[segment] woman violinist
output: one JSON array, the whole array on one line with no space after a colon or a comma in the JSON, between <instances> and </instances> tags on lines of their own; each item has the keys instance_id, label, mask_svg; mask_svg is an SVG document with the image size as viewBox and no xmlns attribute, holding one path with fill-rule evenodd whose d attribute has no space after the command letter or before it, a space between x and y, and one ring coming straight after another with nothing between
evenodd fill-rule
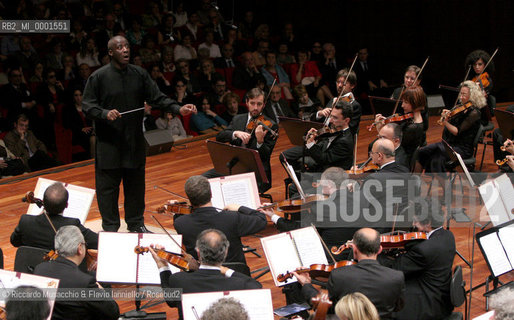
<instances>
[{"instance_id":1,"label":"woman violinist","mask_svg":"<svg viewBox=\"0 0 514 320\"><path fill-rule=\"evenodd\" d=\"M449 145L465 159L473 156L473 141L480 126L481 109L486 105L486 100L481 90L475 82L469 80L462 83L460 87L459 98L461 104L451 110L443 110L441 119L442 123L445 127L443 133L442 139L446 141ZM422 166L428 172L446 172L445 164L449 159L442 141L421 148L419 152L419 157L417 167ZM457 108L464 111L456 113Z\"/></svg>"},{"instance_id":2,"label":"woman violinist","mask_svg":"<svg viewBox=\"0 0 514 320\"><path fill-rule=\"evenodd\" d=\"M471 66L470 74L467 79L476 83L484 93L486 99L490 108L482 110L481 119L482 124L485 125L489 122L493 114L493 106L488 99L493 87L493 84L491 74L494 70L494 65L490 55L483 50L475 50L466 57L465 63L466 67Z\"/></svg>"},{"instance_id":3,"label":"woman violinist","mask_svg":"<svg viewBox=\"0 0 514 320\"><path fill-rule=\"evenodd\" d=\"M401 145L407 155L407 163L410 163L412 155L418 146L422 146L426 143L425 139L424 122L422 113L426 108L426 96L421 86L415 86L409 87L403 91L401 98L403 113L406 120L398 122L402 130L403 139L402 137ZM383 126L386 118L377 113L375 121L379 123L375 126L378 133Z\"/></svg>"}]
</instances>

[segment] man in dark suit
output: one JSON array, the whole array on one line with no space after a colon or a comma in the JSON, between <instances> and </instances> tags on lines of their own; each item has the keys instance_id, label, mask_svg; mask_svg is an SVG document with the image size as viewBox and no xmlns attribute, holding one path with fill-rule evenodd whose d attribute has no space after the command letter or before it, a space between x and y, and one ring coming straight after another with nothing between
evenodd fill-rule
<instances>
[{"instance_id":1,"label":"man in dark suit","mask_svg":"<svg viewBox=\"0 0 514 320\"><path fill-rule=\"evenodd\" d=\"M83 236L89 249L98 249L98 234L85 227L81 224L79 219L62 216L63 211L68 205L68 192L61 182L55 182L45 190L43 200L44 209L48 216L48 220L43 213L36 216L23 214L20 218L18 225L13 232L10 239L11 243L14 247L25 246L31 246L50 250L54 249L54 242L55 232L63 226L71 225L75 226L79 229Z\"/></svg>"},{"instance_id":2,"label":"man in dark suit","mask_svg":"<svg viewBox=\"0 0 514 320\"><path fill-rule=\"evenodd\" d=\"M273 119L276 123L280 123L278 117L281 116L292 118L297 118L297 115L293 112L289 106L287 100L281 99L281 95L282 89L278 86L274 86L271 91L270 98L263 111L264 115L265 115L269 118Z\"/></svg>"},{"instance_id":3,"label":"man in dark suit","mask_svg":"<svg viewBox=\"0 0 514 320\"><path fill-rule=\"evenodd\" d=\"M85 240L80 230L75 226L65 226L60 228L55 236L55 248L59 255L56 260L44 262L35 267L34 274L47 277L55 278L60 280L58 289L62 297L66 296L66 289L74 290L81 289L79 297L89 297L88 289L103 291L102 287L97 283L95 277L81 271L78 267L84 259L86 252ZM105 293L97 292L103 298L100 300L92 300L84 299L74 300L57 297L54 307L52 319L78 319L83 320L92 319L118 319L119 315L119 308L116 302Z\"/></svg>"},{"instance_id":4,"label":"man in dark suit","mask_svg":"<svg viewBox=\"0 0 514 320\"><path fill-rule=\"evenodd\" d=\"M258 88L254 88L247 93L247 97L246 104L249 112L244 114L237 114L227 128L216 135L216 140L220 142L228 142L232 145L241 146L258 151L261 160L269 182L259 184L259 192L264 192L271 187L271 171L270 160L271 154L275 146L276 140L273 135L266 130L262 125L258 125L251 133L247 132L246 128L249 122L261 115L264 107L264 92ZM222 175L213 169L202 174L208 178L218 177ZM264 118L272 123L271 129L277 133L278 126L270 119L264 115Z\"/></svg>"},{"instance_id":5,"label":"man in dark suit","mask_svg":"<svg viewBox=\"0 0 514 320\"><path fill-rule=\"evenodd\" d=\"M222 47L221 51L222 55L223 56L215 59L214 58L214 62L215 68L219 68L223 69L228 68L235 68L236 64L233 56L234 52L233 46L229 43L225 43Z\"/></svg>"},{"instance_id":6,"label":"man in dark suit","mask_svg":"<svg viewBox=\"0 0 514 320\"><path fill-rule=\"evenodd\" d=\"M123 36L114 36L108 43L108 51L111 58L111 63L102 67L94 72L88 79L83 98L83 111L89 118L94 120L96 139L95 170L95 176L98 206L102 217L102 226L105 231L117 231L120 226L120 217L118 207L120 184L123 180L125 219L129 232L148 232L144 224L145 190L145 141L143 133L144 102L161 108L170 107L174 114L186 115L196 112L196 107L190 103L181 107L174 101L161 92L156 84L145 70L129 63L130 49L128 41Z\"/></svg>"},{"instance_id":7,"label":"man in dark suit","mask_svg":"<svg viewBox=\"0 0 514 320\"><path fill-rule=\"evenodd\" d=\"M332 93L336 91L335 84L337 77L338 70L341 70L344 66L344 59L337 55L335 46L331 43L324 43L323 46L323 57L322 61L318 62L318 67L322 75L322 81L328 85Z\"/></svg>"},{"instance_id":8,"label":"man in dark suit","mask_svg":"<svg viewBox=\"0 0 514 320\"><path fill-rule=\"evenodd\" d=\"M241 241L241 237L251 235L263 230L267 224L266 216L262 212L242 206L229 205L226 210L220 211L213 207L211 201L212 194L208 180L202 176L192 176L186 181L185 190L193 209L191 214L179 216L174 219L174 226L177 232L183 235L183 243L187 252L196 258L195 243L200 233L205 230L211 228L217 229L225 233L230 245L226 259L227 262L240 262L246 264L246 262Z\"/></svg>"},{"instance_id":9,"label":"man in dark suit","mask_svg":"<svg viewBox=\"0 0 514 320\"><path fill-rule=\"evenodd\" d=\"M283 163L285 159L295 170L299 170L302 162L302 157L305 152L305 164L310 172L320 172L331 166L336 166L345 169L350 169L353 162L353 147L354 143L352 134L349 128L349 123L352 117L352 107L346 102L341 100L335 107L330 119L330 125L335 132L332 136L316 140L317 129L311 128L307 134L308 138L305 147L295 146L281 153L280 159Z\"/></svg>"},{"instance_id":10,"label":"man in dark suit","mask_svg":"<svg viewBox=\"0 0 514 320\"><path fill-rule=\"evenodd\" d=\"M10 126L16 119L19 114L24 113L29 117L32 122L37 121L38 117L35 108L36 104L35 100L26 84L22 82L22 72L18 69L13 69L8 70L8 75L9 83L1 87L0 88L0 95L3 99L0 99L0 105L2 108L7 110L7 121Z\"/></svg>"},{"instance_id":11,"label":"man in dark suit","mask_svg":"<svg viewBox=\"0 0 514 320\"><path fill-rule=\"evenodd\" d=\"M427 233L427 240L422 240L410 247L407 252L394 260L380 256L379 260L381 264L403 272L405 276L406 286L406 307L395 316L400 320L407 319L429 320L446 319L451 313L453 309L450 297L450 286L452 275L452 267L456 249L454 235L448 230L443 229L444 216L440 204L429 201L425 204L424 199L418 198L410 208L414 213L413 225L419 231Z\"/></svg>"},{"instance_id":12,"label":"man in dark suit","mask_svg":"<svg viewBox=\"0 0 514 320\"><path fill-rule=\"evenodd\" d=\"M260 283L248 276L234 271L223 266L222 265L228 252L229 242L223 232L215 229L207 229L200 233L196 242L195 250L197 251L200 263L199 269L193 272L179 272L172 275L169 269L167 261L159 258L151 248L150 250L160 272L161 282L161 287L165 290L177 288L182 288L184 293L208 292L251 289L258 289L262 287ZM171 301L167 300L169 307L179 307L179 316L182 320L182 314L180 301Z\"/></svg>"},{"instance_id":13,"label":"man in dark suit","mask_svg":"<svg viewBox=\"0 0 514 320\"><path fill-rule=\"evenodd\" d=\"M347 69L341 69L337 74L336 87L338 96L342 94L344 96L351 93L355 87L357 83L357 77L353 71L349 74ZM358 134L359 130L360 119L362 114L362 109L360 104L353 98L349 98L352 111L351 121L349 122L349 126L351 130L352 135ZM317 112L313 114L311 120L320 122L324 122L326 117L330 114L330 109L332 108L334 101L336 101L337 97L333 98L335 99L329 101L324 109ZM345 81L347 77L349 79ZM350 97L353 95L349 95Z\"/></svg>"},{"instance_id":14,"label":"man in dark suit","mask_svg":"<svg viewBox=\"0 0 514 320\"><path fill-rule=\"evenodd\" d=\"M235 67L232 78L232 86L237 89L245 90L249 90L258 86L259 83L266 83L265 79L264 77L255 64L255 60L251 52L244 52L241 56L242 64Z\"/></svg>"},{"instance_id":15,"label":"man in dark suit","mask_svg":"<svg viewBox=\"0 0 514 320\"><path fill-rule=\"evenodd\" d=\"M373 141L373 142L369 144L368 148L368 152L371 151L372 147L374 143L377 139L384 138L392 141L394 145L394 150L395 162L400 165L410 169L411 166L409 162L409 159L404 149L401 145L403 135L403 131L399 125L395 123L388 123L381 128L377 136L378 138Z\"/></svg>"},{"instance_id":16,"label":"man in dark suit","mask_svg":"<svg viewBox=\"0 0 514 320\"><path fill-rule=\"evenodd\" d=\"M375 140L372 149L369 153L373 163L379 167L378 171L367 176L364 180L359 190L360 206L363 210L363 215L368 215L373 222L372 226L381 232L389 232L394 225L402 225L406 222L401 219L396 220L390 218L401 212L408 202L409 197L414 195L408 191L414 188L409 188L410 177L409 170L405 167L395 162L394 145L392 141L384 138Z\"/></svg>"},{"instance_id":17,"label":"man in dark suit","mask_svg":"<svg viewBox=\"0 0 514 320\"><path fill-rule=\"evenodd\" d=\"M366 296L376 307L381 319L393 319L393 312L400 310L403 306L403 299L405 288L404 277L402 273L380 265L376 259L382 248L380 244L380 235L376 230L368 228L364 228L359 230L354 234L352 246L354 257L359 262L355 265L338 268L331 272L328 280L327 287L331 301L337 301L349 293L360 292ZM308 273L300 273L293 272L302 286L302 292L307 300L318 294L318 290L312 286L310 277Z\"/></svg>"}]
</instances>

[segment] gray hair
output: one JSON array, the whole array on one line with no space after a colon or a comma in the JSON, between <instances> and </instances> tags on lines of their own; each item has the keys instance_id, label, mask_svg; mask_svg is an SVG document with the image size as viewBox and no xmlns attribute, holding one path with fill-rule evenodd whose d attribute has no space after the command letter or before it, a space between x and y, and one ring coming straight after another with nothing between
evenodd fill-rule
<instances>
[{"instance_id":1,"label":"gray hair","mask_svg":"<svg viewBox=\"0 0 514 320\"><path fill-rule=\"evenodd\" d=\"M58 254L64 257L71 257L76 255L79 245L85 243L84 238L79 228L75 226L62 226L57 232L55 236L54 243L55 250L59 253Z\"/></svg>"},{"instance_id":2,"label":"gray hair","mask_svg":"<svg viewBox=\"0 0 514 320\"><path fill-rule=\"evenodd\" d=\"M510 288L505 288L492 296L491 295L490 307L495 310L495 315L494 320L514 320L514 307L513 303L514 299L514 290Z\"/></svg>"},{"instance_id":3,"label":"gray hair","mask_svg":"<svg viewBox=\"0 0 514 320\"><path fill-rule=\"evenodd\" d=\"M328 167L322 174L320 179L322 184L332 184L333 182L333 186L337 189L341 188L342 185L344 181L348 179L348 174L342 168L338 167Z\"/></svg>"},{"instance_id":4,"label":"gray hair","mask_svg":"<svg viewBox=\"0 0 514 320\"><path fill-rule=\"evenodd\" d=\"M192 206L197 207L207 204L211 199L212 195L209 181L206 177L198 175L192 176L186 181L185 186L185 191Z\"/></svg>"},{"instance_id":5,"label":"gray hair","mask_svg":"<svg viewBox=\"0 0 514 320\"><path fill-rule=\"evenodd\" d=\"M249 315L244 307L240 302L233 298L221 298L212 304L203 314L200 320L250 320Z\"/></svg>"},{"instance_id":6,"label":"gray hair","mask_svg":"<svg viewBox=\"0 0 514 320\"><path fill-rule=\"evenodd\" d=\"M199 252L200 259L202 264L217 266L221 265L224 261L226 257L228 250L229 246L229 242L223 232L219 230L215 229L207 229L202 231L198 237L196 243L196 248Z\"/></svg>"}]
</instances>

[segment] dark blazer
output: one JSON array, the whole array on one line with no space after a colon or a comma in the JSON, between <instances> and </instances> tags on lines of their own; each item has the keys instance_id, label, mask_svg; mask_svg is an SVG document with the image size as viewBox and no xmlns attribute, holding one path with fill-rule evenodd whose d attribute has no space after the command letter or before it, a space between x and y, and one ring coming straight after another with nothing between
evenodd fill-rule
<instances>
[{"instance_id":1,"label":"dark blazer","mask_svg":"<svg viewBox=\"0 0 514 320\"><path fill-rule=\"evenodd\" d=\"M410 163L410 159L406 153L403 147L400 145L395 151L395 162L399 165L409 169L409 171L411 166Z\"/></svg>"},{"instance_id":2,"label":"dark blazer","mask_svg":"<svg viewBox=\"0 0 514 320\"><path fill-rule=\"evenodd\" d=\"M259 81L263 83L266 83L264 76L259 72L251 73L243 66L236 66L233 72L232 81L232 87L243 90L250 90L256 87Z\"/></svg>"},{"instance_id":3,"label":"dark blazer","mask_svg":"<svg viewBox=\"0 0 514 320\"><path fill-rule=\"evenodd\" d=\"M185 215L175 218L174 225L176 232L183 235L183 243L187 252L197 258L197 254L195 248L197 236L203 231L210 228L218 229L225 234L230 243L227 256L225 262L239 262L246 263L245 257L242 248L241 237L257 233L265 228L267 224L266 216L261 212L242 206L241 205L238 212L228 211L224 211L218 212L214 207L205 207L195 208L190 215Z\"/></svg>"},{"instance_id":4,"label":"dark blazer","mask_svg":"<svg viewBox=\"0 0 514 320\"><path fill-rule=\"evenodd\" d=\"M0 106L7 110L7 118L11 121L15 121L17 116L24 112L31 111L33 110L22 109L22 102L30 102L35 100L31 93L26 84L21 83L17 90L10 82L1 87L0 88L0 95L3 99L0 99Z\"/></svg>"},{"instance_id":5,"label":"dark blazer","mask_svg":"<svg viewBox=\"0 0 514 320\"><path fill-rule=\"evenodd\" d=\"M376 307L381 319L393 319L393 312L401 309L403 305L405 287L404 276L401 272L382 266L375 260L367 259L359 261L359 263L351 266L338 268L332 271L328 280L327 287L331 301L337 301L349 293L359 292L365 295ZM311 285L307 284L303 286L302 291L306 299L310 299L319 292Z\"/></svg>"},{"instance_id":6,"label":"dark blazer","mask_svg":"<svg viewBox=\"0 0 514 320\"><path fill-rule=\"evenodd\" d=\"M44 215L42 214L36 216L23 214L20 218L18 225L11 235L10 239L11 243L14 247L25 246L31 246L50 250L54 249L54 241L55 233ZM78 227L82 233L89 249L98 249L98 234L83 226L77 218L64 217L61 215L48 216L57 230L61 227L70 225Z\"/></svg>"},{"instance_id":7,"label":"dark blazer","mask_svg":"<svg viewBox=\"0 0 514 320\"><path fill-rule=\"evenodd\" d=\"M169 271L164 271L160 273L161 281L161 285L163 289L172 288L182 288L184 293L210 292L223 291L253 289L259 289L263 287L259 282L250 277L240 273L234 272L231 277L227 278L218 270L200 269L193 272L180 272L173 274ZM166 300L167 304L171 307L179 307L179 319L182 319L181 301L172 301Z\"/></svg>"},{"instance_id":8,"label":"dark blazer","mask_svg":"<svg viewBox=\"0 0 514 320\"><path fill-rule=\"evenodd\" d=\"M119 315L119 308L116 302L112 299L104 299L100 301L83 300L73 301L64 301L57 299L54 306L52 319L69 319L85 320L89 319L93 320L100 319L118 319ZM47 277L55 278L60 280L59 289L68 288L98 288L95 277L81 271L75 263L59 256L55 261L44 262L35 267L34 274Z\"/></svg>"},{"instance_id":9,"label":"dark blazer","mask_svg":"<svg viewBox=\"0 0 514 320\"><path fill-rule=\"evenodd\" d=\"M362 114L362 108L360 104L356 100L351 103L352 109L352 116L350 121L349 124L350 130L351 128L352 135L354 135L359 132L359 127L360 121ZM325 117L323 117L319 119L316 118L316 113L314 113L311 119L312 121L323 122L325 121ZM333 98L335 99L330 101L324 106L327 108L331 108L333 103L333 102L337 98Z\"/></svg>"},{"instance_id":10,"label":"dark blazer","mask_svg":"<svg viewBox=\"0 0 514 320\"><path fill-rule=\"evenodd\" d=\"M282 111L278 110L276 111L282 114L278 114L278 116L283 116L291 118L297 118L297 116L288 105L287 101L280 99L278 102L279 105L281 110ZM272 105L273 101L268 101L263 111L263 114L267 116L268 118L273 119L276 123L277 117L277 116L273 110Z\"/></svg>"},{"instance_id":11,"label":"dark blazer","mask_svg":"<svg viewBox=\"0 0 514 320\"><path fill-rule=\"evenodd\" d=\"M411 247L408 252L393 261L382 256L378 257L380 262L404 273L406 284L406 307L397 314L397 319L401 320L404 319L432 320L443 319L450 315L453 308L450 297L450 286L452 274L452 267L454 258L456 251L454 235L450 231L441 228L433 233L428 240L421 241L417 244Z\"/></svg>"},{"instance_id":12,"label":"dark blazer","mask_svg":"<svg viewBox=\"0 0 514 320\"><path fill-rule=\"evenodd\" d=\"M237 60L235 57L231 58L232 62L234 65L232 67L228 65L227 60L225 57L220 57L213 60L215 68L222 69L231 68L235 68Z\"/></svg>"},{"instance_id":13,"label":"dark blazer","mask_svg":"<svg viewBox=\"0 0 514 320\"><path fill-rule=\"evenodd\" d=\"M270 157L275 145L276 141L270 133L267 133L264 139L264 143L257 149L257 139L253 136L248 143L247 148L253 149L258 151L268 178L270 186L271 184L271 172ZM234 131L245 131L248 119L248 113L235 115L232 121L226 129L218 133L215 139L220 142L228 142L233 145L238 146L242 146L242 142L241 139L232 140L232 135ZM273 123L272 130L277 131L279 126L271 119L265 116L265 118Z\"/></svg>"},{"instance_id":14,"label":"dark blazer","mask_svg":"<svg viewBox=\"0 0 514 320\"><path fill-rule=\"evenodd\" d=\"M350 129L346 129L338 134L333 141L329 144L329 139L327 138L321 140L310 148L306 150L306 154L314 159L318 166L315 171L324 171L326 168L334 166L340 167L344 169L350 169L353 163L353 149L354 143L353 136Z\"/></svg>"}]
</instances>

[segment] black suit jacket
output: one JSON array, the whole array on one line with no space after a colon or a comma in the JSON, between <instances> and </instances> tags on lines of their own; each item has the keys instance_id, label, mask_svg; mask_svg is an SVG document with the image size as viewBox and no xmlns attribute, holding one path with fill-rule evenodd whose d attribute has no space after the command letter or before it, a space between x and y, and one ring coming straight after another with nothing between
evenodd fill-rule
<instances>
[{"instance_id":1,"label":"black suit jacket","mask_svg":"<svg viewBox=\"0 0 514 320\"><path fill-rule=\"evenodd\" d=\"M404 276L401 272L382 266L375 260L361 260L358 264L346 267L338 268L332 271L329 277L327 287L331 301L337 301L349 293L359 292L365 295L376 307L381 319L393 319L392 313L402 308L405 288ZM307 284L303 286L302 291L306 299L310 299L319 292L311 285Z\"/></svg>"},{"instance_id":2,"label":"black suit jacket","mask_svg":"<svg viewBox=\"0 0 514 320\"><path fill-rule=\"evenodd\" d=\"M267 224L266 216L261 212L242 206L241 205L238 212L228 211L224 211L218 212L214 207L205 207L195 208L190 215L185 215L175 218L174 225L176 232L183 235L183 243L187 252L197 258L195 247L197 237L203 231L210 228L218 229L225 234L230 243L227 256L225 262L239 262L246 263L245 257L242 248L241 237L257 233L265 228Z\"/></svg>"},{"instance_id":3,"label":"black suit jacket","mask_svg":"<svg viewBox=\"0 0 514 320\"><path fill-rule=\"evenodd\" d=\"M334 166L340 167L344 169L350 169L353 163L353 149L354 143L353 136L350 129L346 129L337 135L333 141L329 144L328 138L324 138L310 148L306 149L306 155L307 155L313 158L318 166L315 171L324 171L326 168Z\"/></svg>"},{"instance_id":4,"label":"black suit jacket","mask_svg":"<svg viewBox=\"0 0 514 320\"><path fill-rule=\"evenodd\" d=\"M169 271L164 271L160 273L161 281L161 285L163 289L174 288L182 288L184 293L210 292L223 291L253 289L259 289L263 287L259 282L250 277L240 273L234 272L231 277L227 278L218 270L200 269L193 272L180 272L173 274ZM181 301L172 301L166 300L167 304L171 307L179 307L179 319L182 319Z\"/></svg>"},{"instance_id":5,"label":"black suit jacket","mask_svg":"<svg viewBox=\"0 0 514 320\"><path fill-rule=\"evenodd\" d=\"M28 110L22 108L22 102L30 102L35 100L31 93L26 84L21 83L18 90L10 83L0 87L0 95L3 99L0 99L0 106L1 106L8 111L7 117L11 122L16 120L16 117L20 114L24 112L26 113ZM35 110L35 106L33 109Z\"/></svg>"},{"instance_id":6,"label":"black suit jacket","mask_svg":"<svg viewBox=\"0 0 514 320\"><path fill-rule=\"evenodd\" d=\"M258 151L268 178L270 186L271 184L271 174L270 157L275 145L276 141L270 133L267 133L264 139L264 143L257 149L257 140L253 135L246 147ZM232 139L233 131L246 131L246 127L248 119L248 113L235 115L232 121L226 129L218 133L215 139L220 142L228 142L233 145L238 146L242 146L242 142L241 139ZM271 119L265 116L265 118L273 123L272 130L277 131L279 126Z\"/></svg>"},{"instance_id":7,"label":"black suit jacket","mask_svg":"<svg viewBox=\"0 0 514 320\"><path fill-rule=\"evenodd\" d=\"M250 90L256 87L258 82L267 83L264 77L261 72L255 73L251 73L243 66L236 66L233 72L232 81L232 87L243 90Z\"/></svg>"},{"instance_id":8,"label":"black suit jacket","mask_svg":"<svg viewBox=\"0 0 514 320\"><path fill-rule=\"evenodd\" d=\"M276 111L279 112L278 116L283 116L291 118L297 118L297 116L291 109L286 101L282 99L281 98L278 102L279 105L281 110L282 111L278 110ZM268 101L263 111L263 114L269 118L276 122L277 120L277 116L273 110L272 104L273 102L272 101Z\"/></svg>"},{"instance_id":9,"label":"black suit jacket","mask_svg":"<svg viewBox=\"0 0 514 320\"><path fill-rule=\"evenodd\" d=\"M411 247L408 252L393 261L381 256L379 258L380 263L390 266L394 269L402 271L405 275L406 287L406 307L396 316L400 320L405 319L432 320L443 319L450 315L453 308L450 298L450 286L452 274L452 267L454 258L456 251L454 235L450 231L441 228L433 233L428 240L421 241L417 244Z\"/></svg>"},{"instance_id":10,"label":"black suit jacket","mask_svg":"<svg viewBox=\"0 0 514 320\"><path fill-rule=\"evenodd\" d=\"M54 249L54 241L55 233L44 215L42 214L36 216L23 214L20 218L18 225L11 235L10 239L11 243L14 247L25 246L31 246L50 250ZM98 234L83 226L77 218L64 217L61 215L56 215L54 216L48 216L57 230L61 227L70 225L78 227L82 233L89 249L98 249Z\"/></svg>"},{"instance_id":11,"label":"black suit jacket","mask_svg":"<svg viewBox=\"0 0 514 320\"><path fill-rule=\"evenodd\" d=\"M411 165L409 160L410 160L403 147L400 145L395 151L395 162L399 165L404 167L410 170Z\"/></svg>"},{"instance_id":12,"label":"black suit jacket","mask_svg":"<svg viewBox=\"0 0 514 320\"><path fill-rule=\"evenodd\" d=\"M112 299L105 299L98 301L85 300L73 301L67 301L56 299L53 311L52 319L69 319L85 320L89 319L93 320L100 319L118 319L119 315L119 308L116 302ZM35 267L34 274L47 277L55 278L60 280L59 289L68 288L98 288L95 277L80 271L77 265L73 262L59 256L55 261L44 262Z\"/></svg>"},{"instance_id":13,"label":"black suit jacket","mask_svg":"<svg viewBox=\"0 0 514 320\"><path fill-rule=\"evenodd\" d=\"M352 109L352 116L350 121L349 124L350 130L351 128L352 135L354 135L359 132L359 127L360 121L362 114L362 108L360 104L356 100L351 103ZM325 117L323 117L319 119L316 118L316 113L314 113L311 119L312 121L323 122L325 121ZM336 98L334 98L335 99L330 101L326 104L325 108L331 108Z\"/></svg>"}]
</instances>

